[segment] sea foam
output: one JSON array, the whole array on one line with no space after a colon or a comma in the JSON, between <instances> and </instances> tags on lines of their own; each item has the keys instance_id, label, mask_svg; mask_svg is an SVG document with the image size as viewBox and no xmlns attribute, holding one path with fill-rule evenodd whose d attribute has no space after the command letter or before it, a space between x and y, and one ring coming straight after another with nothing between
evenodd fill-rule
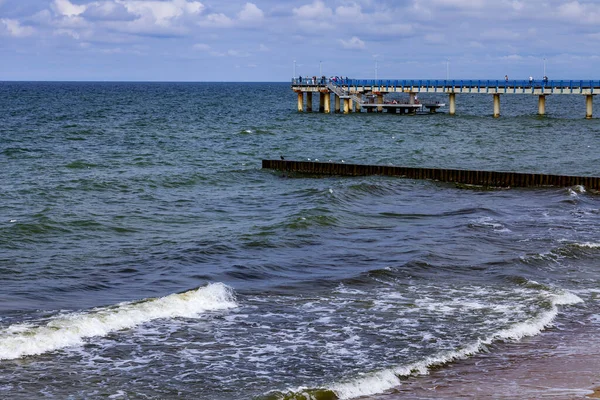
<instances>
[{"instance_id":1,"label":"sea foam","mask_svg":"<svg viewBox=\"0 0 600 400\"><path fill-rule=\"evenodd\" d=\"M329 389L333 391L339 399L349 399L381 393L391 389L401 384L400 377L416 374L428 374L431 367L442 365L450 362L466 358L481 351L494 342L501 340L519 340L525 337L537 335L550 325L558 313L558 305L567 305L584 302L580 297L566 291L559 294L549 294L550 308L536 317L514 325L507 329L501 330L487 337L453 351L445 351L426 358L418 362L376 372L351 381L332 384Z\"/></svg>"},{"instance_id":2,"label":"sea foam","mask_svg":"<svg viewBox=\"0 0 600 400\"><path fill-rule=\"evenodd\" d=\"M31 323L12 325L0 330L0 360L15 359L31 355L36 355L72 346L82 345L86 337L105 336L112 332L137 326L158 319L165 319L181 317L186 318L194 318L206 312L237 307L233 291L222 283L215 283L193 290L182 293L178 293L159 298L145 299L140 301L120 303L114 306L97 308L83 312L76 312L58 315L44 325L36 325Z\"/></svg>"}]
</instances>

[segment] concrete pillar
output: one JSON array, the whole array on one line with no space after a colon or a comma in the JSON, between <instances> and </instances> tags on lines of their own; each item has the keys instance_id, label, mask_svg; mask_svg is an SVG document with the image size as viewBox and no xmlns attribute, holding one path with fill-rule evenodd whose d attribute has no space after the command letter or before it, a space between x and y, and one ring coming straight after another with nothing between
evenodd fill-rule
<instances>
[{"instance_id":1,"label":"concrete pillar","mask_svg":"<svg viewBox=\"0 0 600 400\"><path fill-rule=\"evenodd\" d=\"M377 104L382 104L384 103L384 99L383 95L379 94L378 96L377 94ZM383 113L383 107L379 106L377 108L377 112L381 113L382 111Z\"/></svg>"},{"instance_id":2,"label":"concrete pillar","mask_svg":"<svg viewBox=\"0 0 600 400\"><path fill-rule=\"evenodd\" d=\"M541 115L545 115L545 104L546 102L545 95L539 95L538 104L538 114Z\"/></svg>"},{"instance_id":3,"label":"concrete pillar","mask_svg":"<svg viewBox=\"0 0 600 400\"><path fill-rule=\"evenodd\" d=\"M307 92L307 102L306 111L308 112L312 112L313 110L313 93L311 92Z\"/></svg>"},{"instance_id":4,"label":"concrete pillar","mask_svg":"<svg viewBox=\"0 0 600 400\"><path fill-rule=\"evenodd\" d=\"M351 100L349 98L345 98L344 101L344 114L347 114L351 112L350 107L351 109Z\"/></svg>"},{"instance_id":5,"label":"concrete pillar","mask_svg":"<svg viewBox=\"0 0 600 400\"><path fill-rule=\"evenodd\" d=\"M303 92L298 92L298 112L303 112L303 96L304 98Z\"/></svg>"},{"instance_id":6,"label":"concrete pillar","mask_svg":"<svg viewBox=\"0 0 600 400\"><path fill-rule=\"evenodd\" d=\"M451 115L455 115L456 109L456 102L455 97L456 99L456 93L449 93L449 114Z\"/></svg>"},{"instance_id":7,"label":"concrete pillar","mask_svg":"<svg viewBox=\"0 0 600 400\"><path fill-rule=\"evenodd\" d=\"M334 95L335 97L335 112L338 113L340 112L340 97L338 95Z\"/></svg>"},{"instance_id":8,"label":"concrete pillar","mask_svg":"<svg viewBox=\"0 0 600 400\"><path fill-rule=\"evenodd\" d=\"M410 92L409 95L409 104L415 104L415 100L416 94L415 92Z\"/></svg>"},{"instance_id":9,"label":"concrete pillar","mask_svg":"<svg viewBox=\"0 0 600 400\"><path fill-rule=\"evenodd\" d=\"M359 102L354 102L355 113L356 112L361 112L361 107ZM360 99L362 98L361 94L357 93L356 96Z\"/></svg>"},{"instance_id":10,"label":"concrete pillar","mask_svg":"<svg viewBox=\"0 0 600 400\"><path fill-rule=\"evenodd\" d=\"M329 113L331 112L330 107L331 99L331 95L328 91L326 94L325 92L324 103L324 113Z\"/></svg>"},{"instance_id":11,"label":"concrete pillar","mask_svg":"<svg viewBox=\"0 0 600 400\"><path fill-rule=\"evenodd\" d=\"M591 119L593 114L593 95L586 95L586 117L587 119Z\"/></svg>"},{"instance_id":12,"label":"concrete pillar","mask_svg":"<svg viewBox=\"0 0 600 400\"><path fill-rule=\"evenodd\" d=\"M494 94L493 97L493 114L494 118L498 118L500 115L500 95L498 94Z\"/></svg>"},{"instance_id":13,"label":"concrete pillar","mask_svg":"<svg viewBox=\"0 0 600 400\"><path fill-rule=\"evenodd\" d=\"M319 112L323 113L325 109L325 93L321 92L320 91L319 102Z\"/></svg>"}]
</instances>

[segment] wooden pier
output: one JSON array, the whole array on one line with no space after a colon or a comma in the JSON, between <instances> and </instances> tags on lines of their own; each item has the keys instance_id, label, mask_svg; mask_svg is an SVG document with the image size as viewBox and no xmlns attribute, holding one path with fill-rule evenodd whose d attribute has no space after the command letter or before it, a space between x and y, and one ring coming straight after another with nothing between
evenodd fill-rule
<instances>
[{"instance_id":1,"label":"wooden pier","mask_svg":"<svg viewBox=\"0 0 600 400\"><path fill-rule=\"evenodd\" d=\"M580 185L589 190L600 191L600 177L594 177L506 172L471 170L443 169L374 165L370 165L324 162L281 160L262 160L262 168L298 173L324 175L355 176L365 176L370 175L393 176L414 179L422 179L488 187L568 187Z\"/></svg>"},{"instance_id":2,"label":"wooden pier","mask_svg":"<svg viewBox=\"0 0 600 400\"><path fill-rule=\"evenodd\" d=\"M335 105L333 111L346 113L359 112L364 109L368 112L389 112L414 113L426 108L432 113L445 104L435 103L419 103L416 95L420 93L442 93L448 95L449 115L456 114L456 95L465 93L489 95L493 96L493 117L500 117L500 99L502 95L528 94L538 96L538 115L545 115L546 97L550 95L576 95L585 96L586 119L593 118L593 97L600 92L600 80L534 80L530 81L520 80L375 80L347 79L334 80L323 78L292 79L292 90L298 94L298 111L313 111L313 94L319 93L319 112L331 113L331 95L334 95ZM406 93L410 97L406 105L395 106L384 101L384 96L396 93ZM306 96L306 109L303 103Z\"/></svg>"}]
</instances>

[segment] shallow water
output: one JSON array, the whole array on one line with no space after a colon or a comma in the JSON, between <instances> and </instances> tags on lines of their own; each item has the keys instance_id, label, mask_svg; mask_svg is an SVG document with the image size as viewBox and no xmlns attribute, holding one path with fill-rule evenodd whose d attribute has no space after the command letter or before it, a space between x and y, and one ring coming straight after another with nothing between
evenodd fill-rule
<instances>
[{"instance_id":1,"label":"shallow water","mask_svg":"<svg viewBox=\"0 0 600 400\"><path fill-rule=\"evenodd\" d=\"M394 391L417 398L432 370L449 371L454 362L493 353L500 361L511 343L521 344L534 338L538 347L551 342L553 329L595 331L598 323L600 232L597 227L600 198L581 187L537 189L473 190L440 183L380 177L325 177L287 176L260 168L263 157L325 161L598 176L600 127L597 119L586 120L583 96L553 96L547 100L547 116L538 118L534 96L502 96L502 118L491 119L491 96L457 95L457 115L297 114L295 96L288 84L128 83L0 83L0 291L0 394L14 398L48 397L69 398L279 398L307 393L319 397L394 396ZM567 333L558 343L569 346Z\"/></svg>"}]
</instances>

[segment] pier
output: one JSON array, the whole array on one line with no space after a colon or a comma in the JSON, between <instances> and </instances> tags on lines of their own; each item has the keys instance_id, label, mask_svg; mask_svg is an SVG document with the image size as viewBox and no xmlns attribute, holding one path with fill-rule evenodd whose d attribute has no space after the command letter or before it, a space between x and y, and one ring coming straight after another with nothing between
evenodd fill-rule
<instances>
[{"instance_id":1,"label":"pier","mask_svg":"<svg viewBox=\"0 0 600 400\"><path fill-rule=\"evenodd\" d=\"M600 190L600 177L593 177L543 174L508 172L426 168L340 163L284 160L262 160L262 168L291 172L318 175L363 176L371 175L392 176L414 179L422 179L443 182L448 182L486 187L568 187L580 185L587 189L596 191Z\"/></svg>"},{"instance_id":2,"label":"pier","mask_svg":"<svg viewBox=\"0 0 600 400\"><path fill-rule=\"evenodd\" d=\"M332 79L314 77L305 79L292 79L292 90L298 94L298 112L313 112L313 95L319 93L319 112L326 113L334 112L347 114L364 110L368 112L394 112L413 114L418 111L427 110L432 113L446 104L440 103L422 103L417 100L417 95L423 93L448 94L449 114L453 116L456 112L456 94L479 94L493 96L493 117L500 117L500 100L502 95L531 95L538 96L538 115L545 115L546 97L550 95L574 95L585 96L585 117L589 119L593 117L593 96L600 93L600 80L448 80L390 80ZM386 102L383 96L396 93L408 94L408 101L397 103ZM334 106L332 111L331 104L332 94L334 98Z\"/></svg>"}]
</instances>

